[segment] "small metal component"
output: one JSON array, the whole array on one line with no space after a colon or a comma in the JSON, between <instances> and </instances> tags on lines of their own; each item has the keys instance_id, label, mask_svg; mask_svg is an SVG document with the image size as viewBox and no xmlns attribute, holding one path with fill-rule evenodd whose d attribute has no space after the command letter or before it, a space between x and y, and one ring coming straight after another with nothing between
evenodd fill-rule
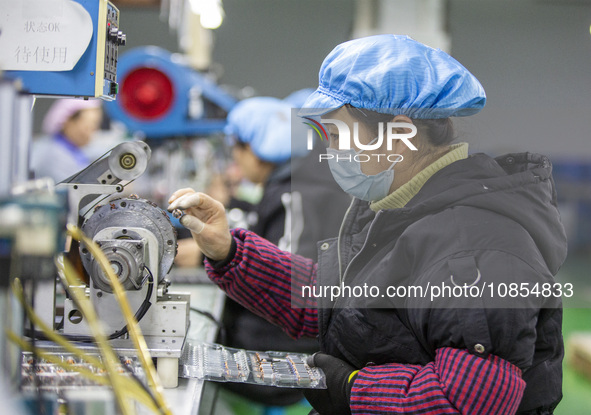
<instances>
[{"instance_id":1,"label":"small metal component","mask_svg":"<svg viewBox=\"0 0 591 415\"><path fill-rule=\"evenodd\" d=\"M172 216L180 220L185 214L183 210L179 209L174 209L172 213Z\"/></svg>"},{"instance_id":2,"label":"small metal component","mask_svg":"<svg viewBox=\"0 0 591 415\"><path fill-rule=\"evenodd\" d=\"M122 155L120 159L120 163L121 167L127 170L129 170L135 167L136 163L136 156L130 153L125 153L127 154Z\"/></svg>"}]
</instances>

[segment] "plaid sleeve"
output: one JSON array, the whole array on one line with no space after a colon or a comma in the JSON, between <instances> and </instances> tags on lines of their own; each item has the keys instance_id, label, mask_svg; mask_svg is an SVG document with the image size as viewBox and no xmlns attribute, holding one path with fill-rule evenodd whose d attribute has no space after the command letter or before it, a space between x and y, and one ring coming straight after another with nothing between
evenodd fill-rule
<instances>
[{"instance_id":1,"label":"plaid sleeve","mask_svg":"<svg viewBox=\"0 0 591 415\"><path fill-rule=\"evenodd\" d=\"M526 385L522 379L520 369L505 360L492 355L485 359L471 354L465 350L450 348L439 348L436 353L435 361L424 366L399 364L390 364L366 367L358 373L352 389L350 402L352 415L397 413L429 415L450 414L469 414L490 415L513 414L517 411Z\"/></svg>"},{"instance_id":2,"label":"plaid sleeve","mask_svg":"<svg viewBox=\"0 0 591 415\"><path fill-rule=\"evenodd\" d=\"M232 230L235 245L235 253L232 259L218 268L206 259L206 268L209 278L221 288L230 297L258 315L283 328L288 335L295 338L304 336L313 337L318 334L316 303L310 299L307 303L292 303L292 290L292 288L316 284L316 266L312 260L280 250L277 246L252 232L237 228Z\"/></svg>"}]
</instances>

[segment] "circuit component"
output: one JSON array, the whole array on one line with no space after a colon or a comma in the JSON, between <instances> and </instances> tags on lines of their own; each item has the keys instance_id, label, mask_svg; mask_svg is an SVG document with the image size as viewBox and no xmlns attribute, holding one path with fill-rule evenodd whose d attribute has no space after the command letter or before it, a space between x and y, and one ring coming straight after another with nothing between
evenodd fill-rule
<instances>
[{"instance_id":1,"label":"circuit component","mask_svg":"<svg viewBox=\"0 0 591 415\"><path fill-rule=\"evenodd\" d=\"M38 384L43 391L62 392L69 389L92 386L97 387L102 386L97 383L83 376L79 371L85 371L101 376L107 376L106 370L94 366L88 363L84 360L74 355L59 353L51 353L50 355L68 365L68 367L63 367L59 364L55 363L51 363L43 359L34 359L32 354L28 352L24 352L22 357L21 370L21 387L25 390L34 390ZM133 376L143 382L145 381L145 374L137 356L120 356L117 368L118 372L129 376ZM96 353L88 355L100 361L102 357Z\"/></svg>"}]
</instances>

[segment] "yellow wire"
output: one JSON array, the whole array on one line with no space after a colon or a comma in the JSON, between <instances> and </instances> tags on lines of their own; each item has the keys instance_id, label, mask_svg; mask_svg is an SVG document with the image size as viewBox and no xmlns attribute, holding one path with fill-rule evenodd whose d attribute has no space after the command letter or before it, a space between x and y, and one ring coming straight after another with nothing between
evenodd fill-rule
<instances>
[{"instance_id":1,"label":"yellow wire","mask_svg":"<svg viewBox=\"0 0 591 415\"><path fill-rule=\"evenodd\" d=\"M111 347L103 330L102 325L90 301L86 296L83 290L75 287L79 282L74 275L76 271L74 269L68 261L64 259L62 266L62 271L70 286L69 291L75 301L82 312L103 357L106 371L112 386L115 397L119 407L123 415L134 414L135 410L125 396L125 385L116 374L116 364L117 358Z\"/></svg>"},{"instance_id":2,"label":"yellow wire","mask_svg":"<svg viewBox=\"0 0 591 415\"><path fill-rule=\"evenodd\" d=\"M138 323L135 319L133 312L126 297L125 291L107 259L102 251L94 241L84 235L80 229L72 225L68 225L68 233L75 239L85 244L87 248L98 262L104 274L108 276L112 286L113 292L119 303L123 315L126 321L130 336L138 353L138 356L143 367L149 382L153 388L153 394L162 412L167 415L173 415L163 396L163 390L158 377L144 338Z\"/></svg>"},{"instance_id":3,"label":"yellow wire","mask_svg":"<svg viewBox=\"0 0 591 415\"><path fill-rule=\"evenodd\" d=\"M104 376L97 375L90 370L83 367L79 367L69 363L61 361L58 357L38 348L34 347L10 330L6 330L6 334L9 339L16 344L23 350L30 352L53 364L55 364L67 370L79 373L84 377L102 385L109 386L110 384L109 379ZM118 374L127 384L126 386L130 395L133 395L136 400L155 412L159 412L158 408L154 403L149 394L136 383L135 379L126 377Z\"/></svg>"},{"instance_id":4,"label":"yellow wire","mask_svg":"<svg viewBox=\"0 0 591 415\"><path fill-rule=\"evenodd\" d=\"M15 278L12 284L12 291L24 308L28 318L39 328L48 339L61 346L68 352L73 354L79 357L98 369L106 370L102 362L93 356L86 353L82 350L75 346L62 336L56 333L45 324L29 304L26 302L22 285L19 279ZM138 389L142 392L152 401L152 397L135 383L135 379L123 378L127 381L129 380L132 384L128 386L134 389ZM145 405L158 412L159 411L155 404ZM103 376L99 378L106 384L106 378ZM19 341L19 346L24 347Z\"/></svg>"},{"instance_id":5,"label":"yellow wire","mask_svg":"<svg viewBox=\"0 0 591 415\"><path fill-rule=\"evenodd\" d=\"M12 286L12 290L18 300L24 308L29 319L33 322L36 327L40 329L49 340L59 345L69 352L77 356L82 358L94 366L101 369L105 369L101 361L90 355L89 355L74 345L62 336L56 333L44 323L42 319L38 317L38 316L32 308L25 300L22 286L20 281L17 277L13 282Z\"/></svg>"},{"instance_id":6,"label":"yellow wire","mask_svg":"<svg viewBox=\"0 0 591 415\"><path fill-rule=\"evenodd\" d=\"M81 358L98 369L106 370L102 362L93 356L86 353L82 350L75 346L62 336L56 333L46 325L43 321L35 312L30 305L26 302L21 282L17 277L13 282L12 286L12 290L18 300L23 306L29 319L34 323L36 327L40 329L49 340L61 346L67 351ZM124 378L124 380L132 383L130 386L134 389L139 389L153 402L152 397L144 390L135 383L135 379ZM159 411L156 405L152 404L150 405L145 405L158 412ZM100 377L103 382L107 382L105 377ZM62 267L62 264L58 264L58 267ZM68 263L66 266L70 266Z\"/></svg>"}]
</instances>

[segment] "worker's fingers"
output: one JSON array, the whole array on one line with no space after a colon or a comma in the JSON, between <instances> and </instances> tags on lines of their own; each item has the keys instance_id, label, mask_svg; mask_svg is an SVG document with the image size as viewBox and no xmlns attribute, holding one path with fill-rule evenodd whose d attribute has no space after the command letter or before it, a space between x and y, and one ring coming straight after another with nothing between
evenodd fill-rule
<instances>
[{"instance_id":1,"label":"worker's fingers","mask_svg":"<svg viewBox=\"0 0 591 415\"><path fill-rule=\"evenodd\" d=\"M204 230L206 225L199 219L193 216L189 215L185 215L180 219L180 223L195 234L199 235Z\"/></svg>"},{"instance_id":2,"label":"worker's fingers","mask_svg":"<svg viewBox=\"0 0 591 415\"><path fill-rule=\"evenodd\" d=\"M317 355L322 354L321 352L317 352L312 355L309 355L306 360L306 363L311 367L316 367L316 365L315 360Z\"/></svg>"},{"instance_id":3,"label":"worker's fingers","mask_svg":"<svg viewBox=\"0 0 591 415\"><path fill-rule=\"evenodd\" d=\"M169 204L168 210L171 211L177 209L181 209L185 210L191 207L198 207L200 203L202 194L193 192L194 193L187 193L180 196L174 200Z\"/></svg>"},{"instance_id":4,"label":"worker's fingers","mask_svg":"<svg viewBox=\"0 0 591 415\"><path fill-rule=\"evenodd\" d=\"M218 201L203 193L186 193L176 199L166 208L170 211L177 209L190 210L186 213L190 213L196 216L200 216L202 220L206 221L208 216L216 214L224 211L223 205Z\"/></svg>"},{"instance_id":5,"label":"worker's fingers","mask_svg":"<svg viewBox=\"0 0 591 415\"><path fill-rule=\"evenodd\" d=\"M173 211L176 209L184 210L184 214L180 219L181 224L190 230L195 240L200 247L204 255L214 260L219 260L225 258L230 251L232 241L232 237L229 230L224 207L220 202L203 193L199 193L190 188L186 188L175 191L169 200L168 210Z\"/></svg>"},{"instance_id":6,"label":"worker's fingers","mask_svg":"<svg viewBox=\"0 0 591 415\"><path fill-rule=\"evenodd\" d=\"M195 193L195 190L191 188L184 188L176 191L171 195L168 201L169 204L180 197L188 193Z\"/></svg>"}]
</instances>

